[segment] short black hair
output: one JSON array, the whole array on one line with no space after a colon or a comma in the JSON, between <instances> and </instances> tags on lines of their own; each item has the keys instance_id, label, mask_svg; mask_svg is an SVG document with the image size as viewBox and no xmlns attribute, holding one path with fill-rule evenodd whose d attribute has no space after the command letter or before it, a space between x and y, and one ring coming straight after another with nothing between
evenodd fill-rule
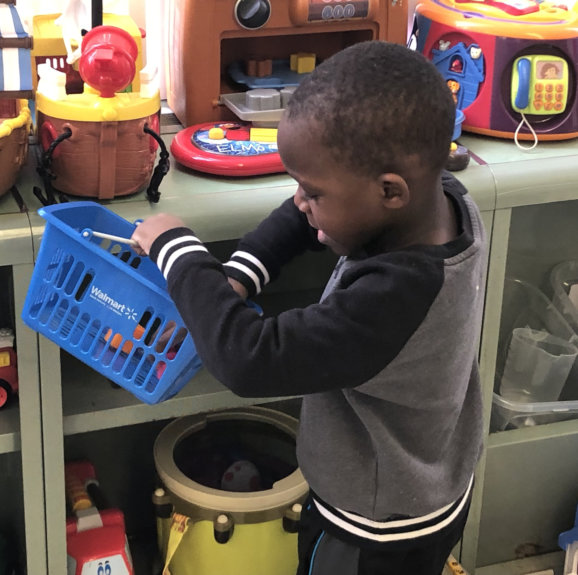
<instances>
[{"instance_id":1,"label":"short black hair","mask_svg":"<svg viewBox=\"0 0 578 575\"><path fill-rule=\"evenodd\" d=\"M445 81L434 65L421 54L403 46L383 41L375 40L355 44L335 54L317 66L313 72L303 80L288 102L286 116L288 121L301 120L316 122L321 129L320 138L333 155L355 172L373 176L385 172L401 172L406 158L414 154L425 168L437 171L443 169L448 159L454 126L456 109L451 93Z\"/></svg>"}]
</instances>

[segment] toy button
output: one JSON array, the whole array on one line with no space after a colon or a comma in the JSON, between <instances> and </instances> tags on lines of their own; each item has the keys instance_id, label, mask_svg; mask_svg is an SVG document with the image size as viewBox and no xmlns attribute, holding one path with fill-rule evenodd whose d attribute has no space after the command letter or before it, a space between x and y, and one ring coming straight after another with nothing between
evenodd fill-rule
<instances>
[{"instance_id":1,"label":"toy button","mask_svg":"<svg viewBox=\"0 0 578 575\"><path fill-rule=\"evenodd\" d=\"M565 87L561 84L557 84L555 87L555 90L558 92L562 92L564 88Z\"/></svg>"},{"instance_id":2,"label":"toy button","mask_svg":"<svg viewBox=\"0 0 578 575\"><path fill-rule=\"evenodd\" d=\"M548 92L552 92L553 90L553 85L551 84L547 84L546 87L546 91Z\"/></svg>"},{"instance_id":3,"label":"toy button","mask_svg":"<svg viewBox=\"0 0 578 575\"><path fill-rule=\"evenodd\" d=\"M535 90L538 91L542 91L544 87L542 83L538 82L535 85Z\"/></svg>"},{"instance_id":4,"label":"toy button","mask_svg":"<svg viewBox=\"0 0 578 575\"><path fill-rule=\"evenodd\" d=\"M542 102L538 101L535 101L534 103L534 107L536 110L540 110L542 107Z\"/></svg>"},{"instance_id":5,"label":"toy button","mask_svg":"<svg viewBox=\"0 0 578 575\"><path fill-rule=\"evenodd\" d=\"M540 92L539 92L534 95L535 100L541 101L543 96L544 95Z\"/></svg>"},{"instance_id":6,"label":"toy button","mask_svg":"<svg viewBox=\"0 0 578 575\"><path fill-rule=\"evenodd\" d=\"M553 108L553 103L549 102L547 102L544 106L545 110L549 111L550 110Z\"/></svg>"},{"instance_id":7,"label":"toy button","mask_svg":"<svg viewBox=\"0 0 578 575\"><path fill-rule=\"evenodd\" d=\"M551 102L553 99L553 94L549 93L548 93L545 95L546 101Z\"/></svg>"},{"instance_id":8,"label":"toy button","mask_svg":"<svg viewBox=\"0 0 578 575\"><path fill-rule=\"evenodd\" d=\"M562 111L563 110L563 106L561 102L556 102L554 105L555 110L560 111Z\"/></svg>"},{"instance_id":9,"label":"toy button","mask_svg":"<svg viewBox=\"0 0 578 575\"><path fill-rule=\"evenodd\" d=\"M221 140L225 138L225 133L223 129L219 127L213 127L208 131L208 135L209 139L214 140Z\"/></svg>"},{"instance_id":10,"label":"toy button","mask_svg":"<svg viewBox=\"0 0 578 575\"><path fill-rule=\"evenodd\" d=\"M560 102L561 101L564 99L564 94L558 93L555 96L556 101Z\"/></svg>"}]
</instances>

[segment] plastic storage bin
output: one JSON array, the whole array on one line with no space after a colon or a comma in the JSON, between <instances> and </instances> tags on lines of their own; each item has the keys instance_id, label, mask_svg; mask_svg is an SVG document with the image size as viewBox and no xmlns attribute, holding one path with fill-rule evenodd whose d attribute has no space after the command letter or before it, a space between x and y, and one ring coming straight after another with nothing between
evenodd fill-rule
<instances>
[{"instance_id":1,"label":"plastic storage bin","mask_svg":"<svg viewBox=\"0 0 578 575\"><path fill-rule=\"evenodd\" d=\"M530 401L523 402L501 397L498 392L500 388L514 329L527 327L536 330L544 331L556 337L576 345L578 344L578 335L552 303L541 291L529 283L516 279L506 278L504 292L496 369L495 392L493 396L493 406L491 420L491 431L501 431L507 429L554 422L578 417L578 395L572 396L564 393L566 389L571 389L578 375L578 362L575 362L568 376L560 397L563 401L536 402Z\"/></svg>"},{"instance_id":2,"label":"plastic storage bin","mask_svg":"<svg viewBox=\"0 0 578 575\"><path fill-rule=\"evenodd\" d=\"M495 432L504 430L544 424L578 418L578 399L574 401L563 401L526 403L509 401L498 394L494 392L491 419L491 431Z\"/></svg>"},{"instance_id":3,"label":"plastic storage bin","mask_svg":"<svg viewBox=\"0 0 578 575\"><path fill-rule=\"evenodd\" d=\"M44 207L37 212L47 221L34 271L22 313L23 321L66 351L145 402L153 405L176 394L202 366L195 345L166 290L166 281L154 263L146 257L140 257L124 242L96 237L93 232L129 239L136 226L97 203L80 201Z\"/></svg>"}]
</instances>

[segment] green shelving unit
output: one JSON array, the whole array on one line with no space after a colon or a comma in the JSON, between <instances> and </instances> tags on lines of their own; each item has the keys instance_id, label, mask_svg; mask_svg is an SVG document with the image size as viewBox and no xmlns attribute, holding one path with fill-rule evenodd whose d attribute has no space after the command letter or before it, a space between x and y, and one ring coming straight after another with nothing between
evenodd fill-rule
<instances>
[{"instance_id":1,"label":"green shelving unit","mask_svg":"<svg viewBox=\"0 0 578 575\"><path fill-rule=\"evenodd\" d=\"M578 142L542 143L530 152L518 150L513 142L465 135L459 140L473 152L469 168L455 175L465 183L481 210L490 243L485 310L480 340L480 363L485 404L486 450L478 468L470 518L458 556L471 575L477 568L513 560L524 554L554 552L558 531L567 529L578 499L577 473L578 419L493 433L490 426L499 341L504 283L512 274L543 288L552 265L564 259L578 259L576 224L578 220ZM261 402L236 397L202 369L177 396L156 406L145 405L118 388L24 326L19 318L45 222L35 212L41 206L31 189L39 183L31 165L16 183L28 211L23 211L11 195L0 198L0 277L12 290L11 299L19 353L21 390L18 405L0 414L0 459L19 457L21 469L7 479L0 473L0 487L16 485L20 494L13 504L16 528L24 534L22 549L30 575L61 575L66 572L64 462L69 457L91 456L101 464L97 470L101 483L111 491L113 502L125 510L128 525L145 516L151 495L134 483L147 476L146 484L155 482L150 455L158 427L176 417L209 410ZM174 164L161 185L161 201L151 205L143 193L107 202L108 207L131 221L162 211L177 213L223 260L234 248L236 240L296 190L294 181L285 174L231 179L196 174ZM316 300L336 258L315 253L293 263L263 295L264 308L276 311ZM105 456L107 444L115 445L113 457ZM8 520L0 504L0 527Z\"/></svg>"}]
</instances>

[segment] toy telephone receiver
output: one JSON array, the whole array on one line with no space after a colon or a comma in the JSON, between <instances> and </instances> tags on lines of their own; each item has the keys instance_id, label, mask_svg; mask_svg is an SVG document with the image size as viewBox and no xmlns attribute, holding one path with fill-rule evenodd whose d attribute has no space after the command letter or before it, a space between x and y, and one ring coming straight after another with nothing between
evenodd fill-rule
<instances>
[{"instance_id":1,"label":"toy telephone receiver","mask_svg":"<svg viewBox=\"0 0 578 575\"><path fill-rule=\"evenodd\" d=\"M538 138L526 114L534 115L549 116L562 113L566 110L569 88L569 77L568 64L563 58L550 55L531 54L517 58L513 63L511 86L511 105L513 109L521 114L522 118L514 134L514 139L517 146L524 150L531 150L538 144ZM519 146L518 138L519 130L525 124L534 138L533 146L528 147Z\"/></svg>"}]
</instances>

